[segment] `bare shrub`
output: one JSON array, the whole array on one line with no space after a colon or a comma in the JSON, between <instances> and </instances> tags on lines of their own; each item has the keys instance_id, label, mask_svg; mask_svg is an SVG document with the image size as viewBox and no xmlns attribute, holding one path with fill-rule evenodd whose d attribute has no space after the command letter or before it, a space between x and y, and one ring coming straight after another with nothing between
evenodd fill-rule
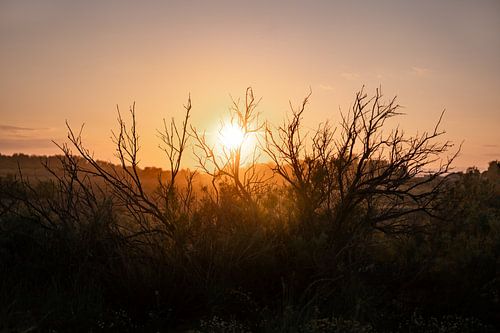
<instances>
[{"instance_id":1,"label":"bare shrub","mask_svg":"<svg viewBox=\"0 0 500 333\"><path fill-rule=\"evenodd\" d=\"M407 217L412 214L421 213L433 217L437 216L437 199L443 188L444 179L458 151L454 152L450 158L441 159L453 146L449 141L439 142L445 132L439 128L443 114L439 118L433 131L410 136L397 127L386 131L386 121L402 114L395 98L385 101L379 88L373 97L369 97L363 89L356 94L353 105L348 112L340 114L339 126L335 127L328 122L320 124L308 144L302 129L302 119L310 94L304 100L298 109L292 108L291 117L277 128L267 127L265 151L274 163L274 171L283 178L292 190L299 209L299 219L305 229L310 230L317 221L327 221L330 234L346 243L358 236L359 232L368 228L392 233L406 231L410 227Z\"/></svg>"}]
</instances>

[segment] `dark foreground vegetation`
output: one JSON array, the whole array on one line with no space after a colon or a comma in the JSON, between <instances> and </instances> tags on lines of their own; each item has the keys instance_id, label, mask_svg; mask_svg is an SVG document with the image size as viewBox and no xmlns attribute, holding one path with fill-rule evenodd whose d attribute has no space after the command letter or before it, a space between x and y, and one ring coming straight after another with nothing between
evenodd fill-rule
<instances>
[{"instance_id":1,"label":"dark foreground vegetation","mask_svg":"<svg viewBox=\"0 0 500 333\"><path fill-rule=\"evenodd\" d=\"M257 151L272 161L267 167L257 163L256 155L244 157L239 146L217 152L202 133L189 125L190 100L182 124L170 122L159 133L162 149L170 163L167 173L157 169L142 170L138 165L139 137L135 129L135 112L132 108L130 125L119 115L119 126L114 135L118 165L96 161L78 133L69 127L68 145L61 145L61 156L46 159L42 177L27 176L26 163L34 158L0 156L3 168L9 163L21 167L0 178L0 332L109 332L392 332L496 332L500 327L500 182L500 163L492 161L486 173L472 168L463 173L450 173L450 165L457 151L442 138L439 121L432 131L410 137L398 129L386 129L386 120L400 114L395 100L384 101L378 90L372 98L359 91L350 110L341 115L337 128L325 122L307 137L300 123L308 99L279 127L259 123L253 93L249 88L243 101L233 101L232 120L247 135L260 135ZM193 147L201 169L196 173L180 169L183 155Z\"/></svg>"}]
</instances>

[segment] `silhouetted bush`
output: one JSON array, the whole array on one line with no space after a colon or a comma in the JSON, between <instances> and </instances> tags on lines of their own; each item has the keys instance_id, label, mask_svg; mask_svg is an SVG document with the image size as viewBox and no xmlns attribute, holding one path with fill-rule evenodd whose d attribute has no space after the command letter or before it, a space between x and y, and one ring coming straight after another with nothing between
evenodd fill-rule
<instances>
[{"instance_id":1,"label":"silhouetted bush","mask_svg":"<svg viewBox=\"0 0 500 333\"><path fill-rule=\"evenodd\" d=\"M308 97L285 125L275 128L266 126L267 140L258 148L271 155L273 176L253 158L250 165L243 165L238 149L218 158L201 133L189 126L190 100L185 107L187 113L180 128L172 121L160 133L164 151L171 164L169 172L151 168L143 170L138 166L139 137L135 130L135 109L131 109L132 124L128 126L120 115L115 140L119 165L97 161L83 144L81 135L69 129L69 141L80 156L75 156L68 145L61 145L62 156L46 158L45 171L51 176L40 181L22 173L0 178L0 331L165 331L195 329L201 332L455 332L492 331L499 326L500 198L496 188L493 163L486 175L470 168L466 173L450 174L448 169L453 158L444 161L440 168L429 173L425 168L449 149L452 144L435 142L444 133L437 128L414 138L398 131L382 132L385 120L399 114L395 99L384 103L379 90L371 100L363 91L357 94L353 108L342 116L337 137L331 125L321 125L308 143L302 131L301 121ZM258 119L252 89L248 89L243 107L234 101L234 121L249 134L265 127L250 122ZM208 176L180 170L183 153L194 137L200 161L221 163L211 169L204 163ZM152 189L151 176L158 184Z\"/></svg>"}]
</instances>

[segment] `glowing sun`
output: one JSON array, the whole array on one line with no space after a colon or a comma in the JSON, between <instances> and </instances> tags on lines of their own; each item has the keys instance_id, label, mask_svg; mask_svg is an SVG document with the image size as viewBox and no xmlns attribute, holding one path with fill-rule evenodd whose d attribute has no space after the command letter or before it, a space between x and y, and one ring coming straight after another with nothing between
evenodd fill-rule
<instances>
[{"instance_id":1,"label":"glowing sun","mask_svg":"<svg viewBox=\"0 0 500 333\"><path fill-rule=\"evenodd\" d=\"M231 150L236 148L241 147L245 138L245 135L242 129L236 124L225 123L220 131L220 141L224 147Z\"/></svg>"}]
</instances>

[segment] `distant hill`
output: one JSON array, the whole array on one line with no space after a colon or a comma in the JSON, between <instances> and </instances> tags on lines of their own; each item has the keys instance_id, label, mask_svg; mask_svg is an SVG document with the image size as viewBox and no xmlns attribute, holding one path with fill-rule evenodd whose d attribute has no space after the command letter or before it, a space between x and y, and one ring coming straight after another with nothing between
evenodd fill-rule
<instances>
[{"instance_id":1,"label":"distant hill","mask_svg":"<svg viewBox=\"0 0 500 333\"><path fill-rule=\"evenodd\" d=\"M28 179L45 180L53 179L55 177L47 170L46 166L57 173L62 171L61 160L62 155L46 156L28 155L24 154L4 155L0 154L0 177L4 177L8 175L19 175L19 170L21 170L23 176ZM159 179L166 180L170 175L170 171L155 167L139 168L139 175L142 181L144 188L148 190L155 190L159 183ZM479 174L494 184L497 192L500 193L500 161L491 161L487 170ZM196 192L205 186L212 187L212 177L202 172L197 172L193 179L193 185ZM271 165L267 164L259 164L256 168L259 173L263 175L268 179L272 179L281 185L283 182L283 178L272 175ZM187 185L187 177L192 171L188 169L184 169L179 171L177 178L178 185L182 188ZM100 164L109 168L120 168L120 166L106 161L98 161ZM463 172L458 172L455 177L451 177L449 180L458 179ZM83 166L89 164L82 158L78 157Z\"/></svg>"},{"instance_id":2,"label":"distant hill","mask_svg":"<svg viewBox=\"0 0 500 333\"><path fill-rule=\"evenodd\" d=\"M20 154L15 154L10 156L0 154L0 177L4 177L10 175L15 176L19 176L20 172L24 178L31 180L38 180L42 181L46 180L55 179L54 175L47 169L47 167L57 174L62 174L61 155L47 156L43 156ZM155 167L138 168L140 178L145 189L151 191L157 188L160 178L163 182L170 177L170 171ZM209 187L212 186L212 176L202 172L197 172L193 179L193 186L196 192L205 186ZM178 174L176 180L179 187L182 188L187 185L187 178L193 171L189 169L181 169ZM258 172L264 174L267 178L272 177L272 172L269 165L261 164L256 167ZM98 163L110 169L114 168L121 169L119 165L104 161L98 161ZM83 158L77 157L82 166L87 167L91 167Z\"/></svg>"}]
</instances>

